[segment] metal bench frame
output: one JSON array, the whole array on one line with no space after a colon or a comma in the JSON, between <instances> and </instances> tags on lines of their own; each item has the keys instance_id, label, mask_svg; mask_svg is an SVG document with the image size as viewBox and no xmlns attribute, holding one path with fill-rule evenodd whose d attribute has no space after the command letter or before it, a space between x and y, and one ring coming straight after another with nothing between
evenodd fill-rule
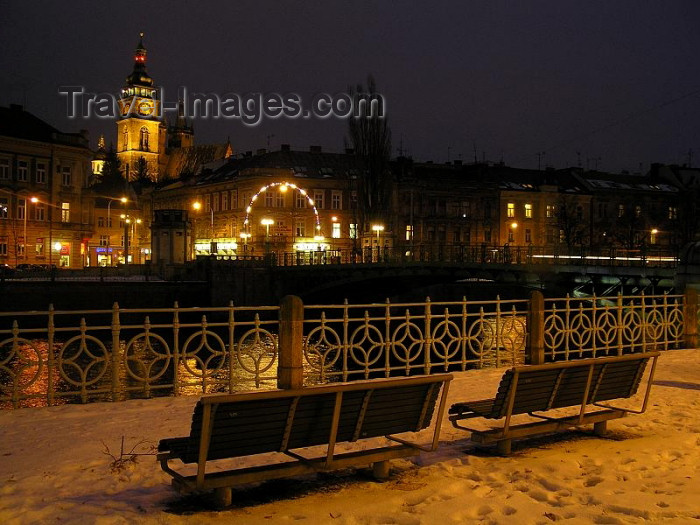
<instances>
[{"instance_id":1,"label":"metal bench frame","mask_svg":"<svg viewBox=\"0 0 700 525\"><path fill-rule=\"evenodd\" d=\"M218 506L231 505L231 486L321 471L335 470L350 467L372 465L374 476L380 479L389 476L389 460L418 455L422 451L432 451L437 448L442 420L444 415L451 374L435 374L437 375L362 381L316 386L293 390L258 391L221 395L211 395L202 397L199 402L203 410L201 430L196 437L163 439L160 443L159 450L168 450L156 455L162 469L173 477L172 484L175 489L184 493L215 489ZM209 447L216 422L215 416L218 406L227 403L242 403L267 399L291 399L282 435L276 430L269 436L273 438L279 437L279 447L269 451L282 453L293 461L207 473L207 464L210 460ZM381 390L394 390L417 385L427 385L428 389L422 401L419 420L414 426L403 429L399 432L416 432L430 426L430 420L425 421L430 414L435 415L435 425L430 444L426 446L394 435L368 437L385 437L396 444L343 453L335 453L344 393L364 391L362 403L351 439L344 441L353 442L363 438L360 431L371 410L370 400L372 393ZM290 450L288 444L294 423L297 404L302 397L334 394L332 418L326 444L326 455L318 457L307 457L301 453L307 445ZM194 463L184 457L183 446L188 443L198 446L197 471L195 475L184 475L170 467L169 461L178 459L185 463ZM248 456L234 453L227 457L244 457Z\"/></svg>"},{"instance_id":2,"label":"metal bench frame","mask_svg":"<svg viewBox=\"0 0 700 525\"><path fill-rule=\"evenodd\" d=\"M607 421L623 417L628 413L641 414L646 410L659 352L649 352L622 356L579 360L538 365L515 367L505 373L499 387L499 395L505 391L505 411L495 412L490 408L495 407L496 399L474 401L453 404L448 417L454 427L471 432L471 440L481 444L489 444L496 443L498 452L503 455L511 454L511 439L543 434L593 423L595 435L603 435L607 429ZM607 365L629 361L639 361L638 367L629 371L637 375L632 378L633 386L628 394L615 397L614 399L624 399L635 395L647 362L651 358L652 364L641 408L632 409L615 406L605 402L594 401L599 390L607 382L605 373ZM528 393L522 394L518 389L521 379L539 371L559 371L547 403L538 410L514 413L514 408L517 399L521 401L526 400ZM553 408L562 408L580 406L578 415L558 417L537 413L550 410L560 391L561 380L565 373L575 368L588 370L587 379L579 397L566 405L560 405ZM492 419L505 418L503 427L486 430L475 429L459 424L460 420L477 417ZM544 420L515 425L511 424L512 416L520 413ZM530 380L528 387L532 390L537 385L536 378ZM594 383L594 372L597 368L601 370ZM596 407L594 411L589 410L590 406ZM550 382L552 377L545 377Z\"/></svg>"}]
</instances>

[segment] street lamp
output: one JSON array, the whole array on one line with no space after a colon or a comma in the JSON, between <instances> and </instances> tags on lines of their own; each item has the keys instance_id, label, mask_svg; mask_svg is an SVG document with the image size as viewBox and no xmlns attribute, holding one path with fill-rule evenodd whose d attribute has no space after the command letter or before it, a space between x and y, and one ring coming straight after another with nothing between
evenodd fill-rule
<instances>
[{"instance_id":1,"label":"street lamp","mask_svg":"<svg viewBox=\"0 0 700 525\"><path fill-rule=\"evenodd\" d=\"M210 255L213 255L217 250L217 244L214 238L214 212L213 208L210 203L209 209L210 213L210 228L211 232L210 237ZM202 209L202 203L198 201L194 201L192 205L193 209L198 212Z\"/></svg>"},{"instance_id":2,"label":"street lamp","mask_svg":"<svg viewBox=\"0 0 700 525\"><path fill-rule=\"evenodd\" d=\"M379 261L380 257L380 233L385 230L384 229L384 225L380 224L376 224L372 225L371 229L376 232L377 238L377 261Z\"/></svg>"},{"instance_id":3,"label":"street lamp","mask_svg":"<svg viewBox=\"0 0 700 525\"><path fill-rule=\"evenodd\" d=\"M101 197L107 199L108 199L107 214L107 229L108 227L107 243L106 248L110 267L113 265L113 261L112 256L110 252L111 214L111 205L113 201L118 201L125 205L128 200L126 197L115 198L109 197Z\"/></svg>"},{"instance_id":4,"label":"street lamp","mask_svg":"<svg viewBox=\"0 0 700 525\"><path fill-rule=\"evenodd\" d=\"M27 251L27 216L29 212L29 206L28 202L38 203L39 199L35 197L31 197L28 201L25 198L25 205L23 221L23 252L25 264L27 261L28 256Z\"/></svg>"},{"instance_id":5,"label":"street lamp","mask_svg":"<svg viewBox=\"0 0 700 525\"><path fill-rule=\"evenodd\" d=\"M266 252L269 252L269 231L270 225L271 225L275 222L271 219L267 218L263 218L261 221L261 225L265 225L266 229Z\"/></svg>"}]
</instances>

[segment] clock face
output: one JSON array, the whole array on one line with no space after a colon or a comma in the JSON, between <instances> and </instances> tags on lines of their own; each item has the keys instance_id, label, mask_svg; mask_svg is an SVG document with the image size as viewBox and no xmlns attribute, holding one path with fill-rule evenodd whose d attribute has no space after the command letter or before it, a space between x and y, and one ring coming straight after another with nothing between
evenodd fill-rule
<instances>
[{"instance_id":1,"label":"clock face","mask_svg":"<svg viewBox=\"0 0 700 525\"><path fill-rule=\"evenodd\" d=\"M138 111L140 115L145 116L151 116L153 112L153 107L151 103L147 101L141 101L138 106Z\"/></svg>"}]
</instances>

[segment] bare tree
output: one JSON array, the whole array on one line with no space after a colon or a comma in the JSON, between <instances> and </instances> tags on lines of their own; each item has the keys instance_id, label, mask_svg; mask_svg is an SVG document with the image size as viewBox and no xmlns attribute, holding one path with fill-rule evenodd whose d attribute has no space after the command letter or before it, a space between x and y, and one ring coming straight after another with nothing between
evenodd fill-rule
<instances>
[{"instance_id":1,"label":"bare tree","mask_svg":"<svg viewBox=\"0 0 700 525\"><path fill-rule=\"evenodd\" d=\"M358 115L349 117L349 137L355 154L361 161L361 171L356 178L357 204L357 220L359 232L364 232L370 221L387 219L390 205L391 187L391 173L389 167L389 163L391 152L391 133L386 117L372 114L371 110L365 105L365 111ZM360 101L367 98L371 99L378 95L373 77L369 76L367 80L367 87L358 84L356 90L350 89L356 108L360 106Z\"/></svg>"},{"instance_id":2,"label":"bare tree","mask_svg":"<svg viewBox=\"0 0 700 525\"><path fill-rule=\"evenodd\" d=\"M556 217L557 225L563 236L563 240L566 245L570 252L574 246L583 244L587 228L583 215L583 207L574 195L561 194L558 200L556 208Z\"/></svg>"}]
</instances>

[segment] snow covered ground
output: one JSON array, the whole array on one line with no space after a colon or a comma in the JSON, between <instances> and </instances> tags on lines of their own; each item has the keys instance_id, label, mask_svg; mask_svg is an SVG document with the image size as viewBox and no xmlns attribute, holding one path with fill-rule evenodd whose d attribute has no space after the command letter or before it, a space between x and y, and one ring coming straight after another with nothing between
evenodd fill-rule
<instances>
[{"instance_id":1,"label":"snow covered ground","mask_svg":"<svg viewBox=\"0 0 700 525\"><path fill-rule=\"evenodd\" d=\"M464 523L518 524L563 522L569 524L700 523L700 350L670 351L661 356L648 412L609 422L610 435L603 440L581 431L514 444L514 455L505 459L476 450L465 433L444 422L440 448L415 460L394 460L391 480L375 483L365 471L351 471L272 482L234 492L234 507L216 512L206 496L179 497L170 489L168 476L160 470L153 456L140 456L112 470L113 458L105 454L105 447L117 457L123 435L127 451L139 443L137 451L146 452L162 438L187 435L195 398L175 398L53 407L0 412L0 524L64 523L109 525L139 523L149 524L266 523L398 524L402 525ZM502 369L458 373L450 392L450 402L488 397L494 394Z\"/></svg>"}]
</instances>

